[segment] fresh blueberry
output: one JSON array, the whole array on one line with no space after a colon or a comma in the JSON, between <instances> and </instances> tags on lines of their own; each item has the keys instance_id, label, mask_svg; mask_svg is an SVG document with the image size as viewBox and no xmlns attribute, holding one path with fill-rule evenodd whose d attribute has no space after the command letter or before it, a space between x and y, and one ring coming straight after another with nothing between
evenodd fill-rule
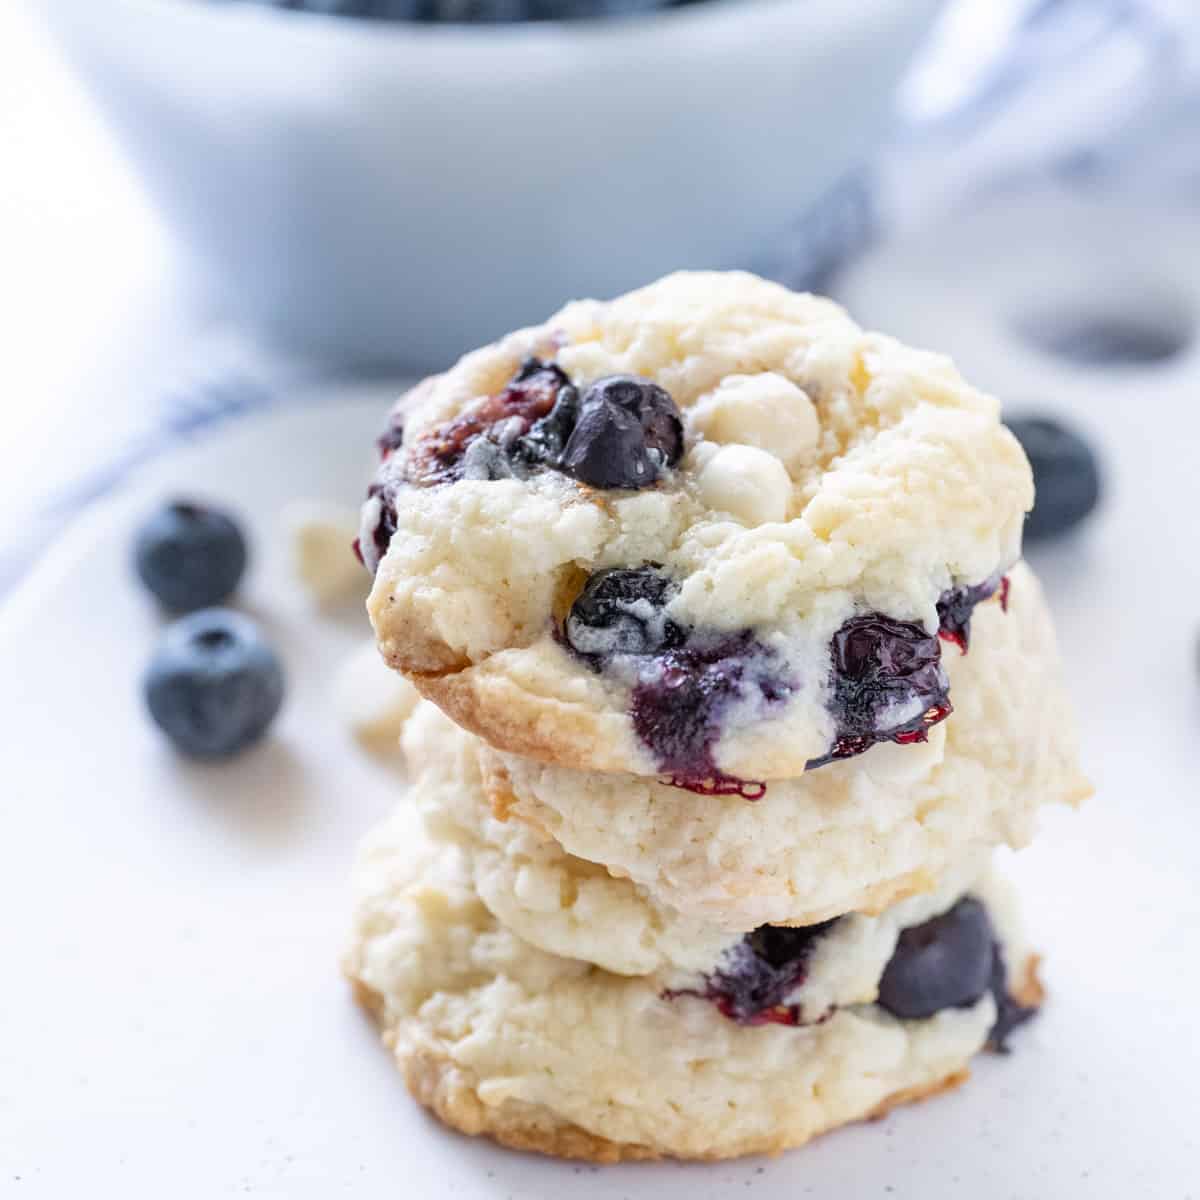
<instances>
[{"instance_id":1,"label":"fresh blueberry","mask_svg":"<svg viewBox=\"0 0 1200 1200\"><path fill-rule=\"evenodd\" d=\"M939 636L927 634L919 624L898 621L878 613L849 619L834 636L831 648L831 691L829 707L836 721L836 741L828 754L807 764L811 768L861 753L880 741L891 741L904 744L926 740L927 730L950 714L949 683L941 663Z\"/></svg>"},{"instance_id":2,"label":"fresh blueberry","mask_svg":"<svg viewBox=\"0 0 1200 1200\"><path fill-rule=\"evenodd\" d=\"M602 570L592 575L572 607L565 623L565 637L571 648L586 658L606 658L618 654L642 655L681 646L685 632L665 615L665 607L678 589L670 578L652 564L642 568Z\"/></svg>"},{"instance_id":3,"label":"fresh blueberry","mask_svg":"<svg viewBox=\"0 0 1200 1200\"><path fill-rule=\"evenodd\" d=\"M1093 451L1080 435L1052 418L1028 417L1008 420L1008 426L1021 444L1031 463L1036 491L1035 507L1025 521L1025 535L1034 541L1063 534L1081 523L1096 507L1102 494L1099 464Z\"/></svg>"},{"instance_id":4,"label":"fresh blueberry","mask_svg":"<svg viewBox=\"0 0 1200 1200\"><path fill-rule=\"evenodd\" d=\"M1136 317L1120 313L1082 312L1056 315L1048 319L1044 314L1017 322L1017 331L1042 351L1076 365L1093 368L1107 368L1161 363L1179 354L1187 345L1187 334L1177 321Z\"/></svg>"},{"instance_id":5,"label":"fresh blueberry","mask_svg":"<svg viewBox=\"0 0 1200 1200\"><path fill-rule=\"evenodd\" d=\"M228 610L215 608L194 613L169 625L149 665L144 682L144 695L150 714L179 751L193 757L209 759L229 757L257 742L266 732L281 707L284 689L283 673L277 655L249 618Z\"/></svg>"},{"instance_id":6,"label":"fresh blueberry","mask_svg":"<svg viewBox=\"0 0 1200 1200\"><path fill-rule=\"evenodd\" d=\"M677 464L683 453L683 426L678 408L666 390L643 378L617 375L598 380L587 388L581 399L578 418L557 464L565 473L595 488L642 489L656 482L664 470Z\"/></svg>"},{"instance_id":7,"label":"fresh blueberry","mask_svg":"<svg viewBox=\"0 0 1200 1200\"><path fill-rule=\"evenodd\" d=\"M232 594L241 580L247 561L246 543L238 526L227 513L191 502L175 501L164 506L149 517L137 532L134 550L135 568L143 583L167 609L177 612L188 612L222 602Z\"/></svg>"},{"instance_id":8,"label":"fresh blueberry","mask_svg":"<svg viewBox=\"0 0 1200 1200\"><path fill-rule=\"evenodd\" d=\"M668 995L698 995L713 1002L723 1015L741 1024L754 1025L769 1023L800 1025L807 1019L818 1020L825 1014L804 1015L799 1005L785 1003L787 996L804 983L809 961L818 943L836 923L836 919L821 924L804 927L762 926L748 934L726 952L720 965L706 979L703 991L674 993Z\"/></svg>"},{"instance_id":9,"label":"fresh blueberry","mask_svg":"<svg viewBox=\"0 0 1200 1200\"><path fill-rule=\"evenodd\" d=\"M970 1007L990 989L992 980L994 935L989 917L982 903L971 897L964 897L947 912L901 932L897 945L880 981L878 1004L894 1016L904 1019L924 1019L944 1009Z\"/></svg>"}]
</instances>

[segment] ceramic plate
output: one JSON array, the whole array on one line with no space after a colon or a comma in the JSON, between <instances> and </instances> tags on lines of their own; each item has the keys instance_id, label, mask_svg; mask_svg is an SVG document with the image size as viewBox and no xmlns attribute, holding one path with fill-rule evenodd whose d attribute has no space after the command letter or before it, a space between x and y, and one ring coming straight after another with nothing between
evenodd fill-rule
<instances>
[{"instance_id":1,"label":"ceramic plate","mask_svg":"<svg viewBox=\"0 0 1200 1200\"><path fill-rule=\"evenodd\" d=\"M237 1195L572 1200L843 1197L1184 1198L1196 1179L1200 901L1200 712L1192 640L1200 613L1195 520L1190 511L1170 528L1140 518L1172 472L1195 479L1196 437L1144 483L1120 460L1122 491L1089 539L1049 566L1098 795L1081 814L1050 813L1042 841L1014 861L1032 934L1047 956L1048 1008L1007 1058L983 1058L963 1091L824 1138L783 1158L709 1166L649 1165L597 1169L527 1157L446 1132L416 1107L338 972L348 913L346 874L357 839L396 802L403 782L394 769L361 753L327 703L330 673L366 630L363 616L320 618L291 578L279 511L295 498L352 502L361 492L378 403L294 410L248 420L147 469L115 499L81 517L0 613L0 745L3 749L0 857L4 977L0 992L0 1192L18 1197L118 1196L128 1200ZM257 554L241 603L264 621L283 652L290 680L287 706L271 740L227 767L190 766L173 757L143 717L137 681L161 621L130 577L129 541L136 518L161 497L181 491L214 497L246 516Z\"/></svg>"}]
</instances>

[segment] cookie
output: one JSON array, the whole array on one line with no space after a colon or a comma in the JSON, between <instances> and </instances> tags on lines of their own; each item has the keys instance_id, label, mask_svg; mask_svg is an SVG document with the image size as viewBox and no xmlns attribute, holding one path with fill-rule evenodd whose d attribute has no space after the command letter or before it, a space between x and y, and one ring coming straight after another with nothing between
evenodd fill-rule
<instances>
[{"instance_id":1,"label":"cookie","mask_svg":"<svg viewBox=\"0 0 1200 1200\"><path fill-rule=\"evenodd\" d=\"M541 950L500 923L478 895L463 846L432 834L413 808L368 840L356 872L358 903L354 940L345 964L357 994L376 1017L415 1097L452 1127L525 1149L598 1161L661 1157L715 1159L798 1146L818 1133L960 1082L973 1054L1026 1018L1040 999L1035 958L1021 948L1008 897L998 881L985 877L943 911L901 931L870 995L844 1004L834 990L821 1010L802 1002L805 973L823 952L836 961L822 970L828 979L859 977L863 964L835 960L868 953L854 938L838 943L838 922L825 930L767 929L740 943L682 990L675 974L614 975L586 961Z\"/></svg>"},{"instance_id":2,"label":"cookie","mask_svg":"<svg viewBox=\"0 0 1200 1200\"><path fill-rule=\"evenodd\" d=\"M455 719L502 750L577 769L669 776L684 786L711 791L800 775L889 742L913 750L957 703L944 659L970 638L972 612L1001 595L1004 574L1019 557L1022 521L1033 495L1029 463L999 419L997 402L967 385L948 360L860 330L838 306L740 273L682 273L608 303L576 302L538 328L517 332L421 385L400 403L379 442L383 462L364 508L358 551L376 576L368 607L384 655Z\"/></svg>"},{"instance_id":3,"label":"cookie","mask_svg":"<svg viewBox=\"0 0 1200 1200\"><path fill-rule=\"evenodd\" d=\"M951 649L946 666L959 700L956 712L919 747L879 746L852 761L767 785L760 798L698 795L640 776L584 773L497 753L460 730L429 704L420 706L403 735L406 756L414 773L448 771L468 797L475 787L479 762L490 808L508 826L528 826L527 842L558 842L570 855L631 879L663 908L710 925L740 932L765 923L812 924L849 911L878 912L900 899L932 890L961 859L998 844L1024 845L1032 835L1039 806L1048 802L1076 803L1090 790L1077 765L1076 744L1049 618L1036 578L1024 565L1013 572L1006 611L998 602L979 607L969 653Z\"/></svg>"},{"instance_id":4,"label":"cookie","mask_svg":"<svg viewBox=\"0 0 1200 1200\"><path fill-rule=\"evenodd\" d=\"M454 727L431 705L414 720L411 741L424 741L424 766L417 772L395 817L373 837L380 854L402 852L414 808L432 838L456 845L473 889L498 921L533 946L553 954L588 961L614 974L639 975L659 972L681 991L696 987L698 978L740 943L750 924L732 928L664 905L640 885L597 864L573 856L525 822L499 817L490 809L482 783L475 739ZM980 876L990 851L976 846L947 868L932 887L874 916L847 913L822 943L822 953L809 965L804 1002L811 1007L824 1004L818 997L831 995L844 1004L871 998L880 971L892 952L899 929L942 911ZM858 974L853 981L844 974L844 964L855 962ZM836 945L844 948L829 955L825 950ZM823 968L832 963L834 976Z\"/></svg>"}]
</instances>

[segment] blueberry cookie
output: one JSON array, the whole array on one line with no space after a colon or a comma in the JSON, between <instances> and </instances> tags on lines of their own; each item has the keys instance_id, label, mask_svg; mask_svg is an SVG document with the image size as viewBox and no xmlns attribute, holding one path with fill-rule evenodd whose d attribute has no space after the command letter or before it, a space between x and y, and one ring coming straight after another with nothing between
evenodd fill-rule
<instances>
[{"instance_id":1,"label":"blueberry cookie","mask_svg":"<svg viewBox=\"0 0 1200 1200\"><path fill-rule=\"evenodd\" d=\"M386 659L458 721L501 749L573 768L663 776L695 791L729 791L823 767L885 742L906 746L924 741L956 704L946 666L947 651L968 643L975 606L998 596L1019 553L1022 521L1033 500L1030 469L1017 443L999 421L997 403L965 383L948 360L860 330L837 305L742 274L682 273L608 303L575 302L540 327L517 332L422 384L399 404L378 443L382 462L364 509L358 552L376 576L368 607Z\"/></svg>"},{"instance_id":2,"label":"blueberry cookie","mask_svg":"<svg viewBox=\"0 0 1200 1200\"><path fill-rule=\"evenodd\" d=\"M972 848L1028 843L1041 804L1079 802L1091 790L1080 772L1070 708L1061 683L1053 631L1037 580L1023 564L1011 574L1007 610L997 601L978 607L968 654L951 647L944 663L956 701L955 713L918 746L879 745L850 762L832 764L792 780L770 781L756 798L694 795L659 781L628 775L579 772L497 752L476 741L492 808L509 821L525 822L575 855L629 877L665 906L733 930L770 922L813 923L847 911L876 912L903 897L929 889ZM405 744L414 763L442 758L457 731L422 708L406 731Z\"/></svg>"},{"instance_id":3,"label":"blueberry cookie","mask_svg":"<svg viewBox=\"0 0 1200 1200\"><path fill-rule=\"evenodd\" d=\"M807 929L765 927L736 940L701 972L617 975L578 958L544 952L499 922L477 894L467 859L457 841L436 835L410 810L368 839L356 872L358 904L353 944L345 965L360 998L374 1013L415 1097L450 1126L520 1148L597 1161L661 1157L715 1159L798 1146L816 1134L961 1082L971 1057L987 1044L1000 1045L1041 1000L1034 958L1021 947L1006 891L987 875L912 921L892 920L886 938L857 937L838 921Z\"/></svg>"},{"instance_id":4,"label":"blueberry cookie","mask_svg":"<svg viewBox=\"0 0 1200 1200\"><path fill-rule=\"evenodd\" d=\"M426 722L425 739L440 724L444 735L436 739L441 753L424 761L395 817L373 837L383 854L401 852L415 811L430 837L456 846L463 870L477 895L499 923L540 950L593 963L617 975L660 975L665 987L683 994L702 989L717 964L733 953L751 930L733 929L676 910L656 900L645 888L596 864L571 855L523 822L499 817L489 810L470 734L445 730L447 719L429 706L434 716L413 721L414 731ZM982 875L991 850L976 846L946 870L934 888L893 905L877 915L847 914L836 919L836 930L821 938L821 952L808 964L803 995L792 996L791 1003L803 1003L810 1013L824 1012L833 1005L873 1000L876 981L895 947L899 931L944 911Z\"/></svg>"}]
</instances>

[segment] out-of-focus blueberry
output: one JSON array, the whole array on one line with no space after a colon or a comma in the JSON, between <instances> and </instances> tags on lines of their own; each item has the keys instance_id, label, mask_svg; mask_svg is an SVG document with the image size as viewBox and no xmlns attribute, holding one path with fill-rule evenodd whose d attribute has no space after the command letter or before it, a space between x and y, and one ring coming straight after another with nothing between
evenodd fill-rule
<instances>
[{"instance_id":1,"label":"out-of-focus blueberry","mask_svg":"<svg viewBox=\"0 0 1200 1200\"><path fill-rule=\"evenodd\" d=\"M1096 455L1080 435L1055 419L1044 417L1025 417L1008 420L1007 424L1022 446L1031 463L1036 491L1035 505L1025 523L1025 534L1032 541L1059 535L1075 527L1092 513L1101 498L1100 471Z\"/></svg>"},{"instance_id":2,"label":"out-of-focus blueberry","mask_svg":"<svg viewBox=\"0 0 1200 1200\"><path fill-rule=\"evenodd\" d=\"M194 613L170 624L152 658L144 680L144 695L150 714L178 750L192 757L211 759L230 757L260 740L281 708L285 683L279 659L251 619L229 610L214 608Z\"/></svg>"},{"instance_id":3,"label":"out-of-focus blueberry","mask_svg":"<svg viewBox=\"0 0 1200 1200\"><path fill-rule=\"evenodd\" d=\"M134 559L137 573L145 585L168 610L186 612L224 602L238 586L247 562L246 542L237 524L227 513L196 503L178 500L167 504L150 516L140 528L135 538Z\"/></svg>"},{"instance_id":4,"label":"out-of-focus blueberry","mask_svg":"<svg viewBox=\"0 0 1200 1200\"><path fill-rule=\"evenodd\" d=\"M667 7L666 0L530 0L532 14L537 19L573 19L617 17L652 11Z\"/></svg>"},{"instance_id":5,"label":"out-of-focus blueberry","mask_svg":"<svg viewBox=\"0 0 1200 1200\"><path fill-rule=\"evenodd\" d=\"M531 19L531 13L526 0L426 0L421 9L426 20L439 22L456 23L512 23Z\"/></svg>"}]
</instances>

